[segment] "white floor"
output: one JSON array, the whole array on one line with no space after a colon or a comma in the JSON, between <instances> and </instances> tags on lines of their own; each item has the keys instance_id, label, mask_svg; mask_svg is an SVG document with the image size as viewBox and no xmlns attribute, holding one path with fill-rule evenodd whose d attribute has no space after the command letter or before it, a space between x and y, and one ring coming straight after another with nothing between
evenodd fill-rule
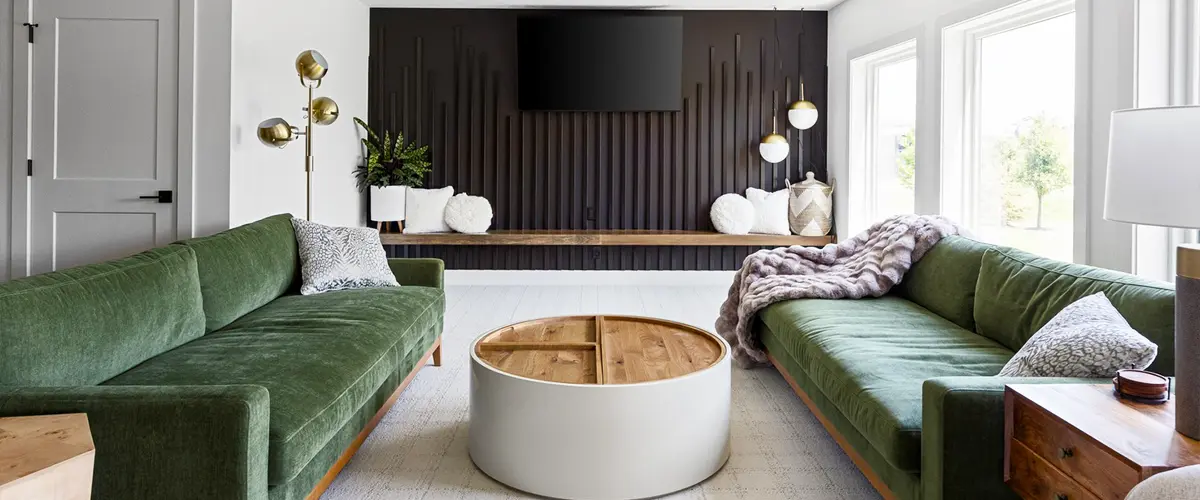
<instances>
[{"instance_id":1,"label":"white floor","mask_svg":"<svg viewBox=\"0 0 1200 500\"><path fill-rule=\"evenodd\" d=\"M465 286L448 288L442 367L424 367L324 496L328 500L530 498L495 482L472 466L467 452L468 372L468 345L478 335L507 324L537 317L597 313L645 315L675 320L711 330L726 291L723 287L521 286ZM735 367L733 375L732 456L724 468L704 483L669 497L691 499L878 499L877 494L773 368L746 370Z\"/></svg>"}]
</instances>

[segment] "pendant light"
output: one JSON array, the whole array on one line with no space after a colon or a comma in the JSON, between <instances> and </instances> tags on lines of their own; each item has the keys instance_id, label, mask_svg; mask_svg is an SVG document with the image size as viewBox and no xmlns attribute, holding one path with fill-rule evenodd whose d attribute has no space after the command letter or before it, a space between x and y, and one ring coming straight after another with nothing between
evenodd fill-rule
<instances>
[{"instance_id":1,"label":"pendant light","mask_svg":"<svg viewBox=\"0 0 1200 500\"><path fill-rule=\"evenodd\" d=\"M773 90L772 111L772 133L762 137L759 146L759 152L763 160L773 164L784 161L790 153L790 145L786 138L777 133L777 111L779 106L778 97L778 90ZM775 56L777 64L772 66L772 86L776 83L777 77L776 68L781 67L782 63L779 57L779 37L777 8L775 8L774 32L775 38Z\"/></svg>"},{"instance_id":2,"label":"pendant light","mask_svg":"<svg viewBox=\"0 0 1200 500\"><path fill-rule=\"evenodd\" d=\"M810 101L806 100L803 73L803 50L800 46L800 75L799 100L789 105L788 115L788 119L791 125L797 129L802 130L807 130L813 127L818 120L819 116L819 112L815 104ZM803 20L801 20L801 26L800 37L802 42L804 37L803 24ZM803 17L803 8L800 13Z\"/></svg>"},{"instance_id":3,"label":"pendant light","mask_svg":"<svg viewBox=\"0 0 1200 500\"><path fill-rule=\"evenodd\" d=\"M804 84L800 83L800 100L793 103L789 106L788 115L788 119L791 125L800 130L807 130L813 127L819 119L819 112L815 104L805 99L804 94Z\"/></svg>"}]
</instances>

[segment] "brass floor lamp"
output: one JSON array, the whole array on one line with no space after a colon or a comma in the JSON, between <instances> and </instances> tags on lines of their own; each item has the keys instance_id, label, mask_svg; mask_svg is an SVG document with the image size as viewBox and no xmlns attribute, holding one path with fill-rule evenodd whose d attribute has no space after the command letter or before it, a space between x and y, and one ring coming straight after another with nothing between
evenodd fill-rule
<instances>
[{"instance_id":1,"label":"brass floor lamp","mask_svg":"<svg viewBox=\"0 0 1200 500\"><path fill-rule=\"evenodd\" d=\"M306 125L303 130L291 125L285 119L277 117L266 120L259 124L257 131L259 140L266 146L282 149L302 135L305 139L306 205L306 220L312 220L312 173L314 169L314 161L312 149L314 125L329 125L335 122L340 114L335 101L328 97L313 98L314 89L319 87L328 70L328 63L317 50L308 50L301 53L295 61L295 67L302 85L307 88L307 104L304 108Z\"/></svg>"}]
</instances>

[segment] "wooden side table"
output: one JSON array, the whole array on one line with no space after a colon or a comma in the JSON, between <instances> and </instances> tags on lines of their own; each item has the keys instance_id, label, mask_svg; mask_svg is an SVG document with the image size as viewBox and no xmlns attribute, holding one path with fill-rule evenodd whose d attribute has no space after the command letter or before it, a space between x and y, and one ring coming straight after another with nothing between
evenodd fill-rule
<instances>
[{"instance_id":1,"label":"wooden side table","mask_svg":"<svg viewBox=\"0 0 1200 500\"><path fill-rule=\"evenodd\" d=\"M1200 463L1200 443L1174 431L1174 400L1162 405L1146 405L1119 399L1113 394L1111 385L1062 384L1005 386L1005 481L1012 489L1026 499L1070 500L1122 500L1137 483L1157 473Z\"/></svg>"},{"instance_id":2,"label":"wooden side table","mask_svg":"<svg viewBox=\"0 0 1200 500\"><path fill-rule=\"evenodd\" d=\"M43 500L85 500L90 498L95 451L85 413L39 416L0 418L0 500L36 499Z\"/></svg>"}]
</instances>

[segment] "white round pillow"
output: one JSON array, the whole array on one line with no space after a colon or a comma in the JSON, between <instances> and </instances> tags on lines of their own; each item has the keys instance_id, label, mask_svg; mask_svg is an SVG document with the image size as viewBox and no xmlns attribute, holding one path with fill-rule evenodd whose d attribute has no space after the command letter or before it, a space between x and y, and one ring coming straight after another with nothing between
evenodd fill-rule
<instances>
[{"instance_id":1,"label":"white round pillow","mask_svg":"<svg viewBox=\"0 0 1200 500\"><path fill-rule=\"evenodd\" d=\"M727 234L748 234L755 222L756 212L754 205L746 198L737 194L730 193L720 196L713 204L710 210L710 216L715 229L719 232Z\"/></svg>"},{"instance_id":2,"label":"white round pillow","mask_svg":"<svg viewBox=\"0 0 1200 500\"><path fill-rule=\"evenodd\" d=\"M452 197L446 205L444 214L446 224L453 230L461 233L474 234L485 234L492 224L493 212L490 202L482 197L472 196L462 193Z\"/></svg>"}]
</instances>

